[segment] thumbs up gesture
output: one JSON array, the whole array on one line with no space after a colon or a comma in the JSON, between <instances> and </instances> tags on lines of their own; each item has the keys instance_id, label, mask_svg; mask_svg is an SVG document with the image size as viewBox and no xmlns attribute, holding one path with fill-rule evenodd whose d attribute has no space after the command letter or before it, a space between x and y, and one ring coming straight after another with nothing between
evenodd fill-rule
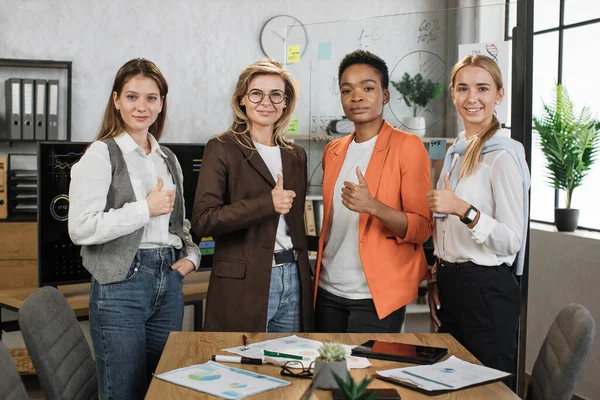
<instances>
[{"instance_id":1,"label":"thumbs up gesture","mask_svg":"<svg viewBox=\"0 0 600 400\"><path fill-rule=\"evenodd\" d=\"M371 194L366 181L359 167L356 168L356 173L358 180L358 185L348 181L344 181L344 187L342 187L342 204L349 209L356 212L373 214L376 205L376 201Z\"/></svg>"},{"instance_id":2,"label":"thumbs up gesture","mask_svg":"<svg viewBox=\"0 0 600 400\"><path fill-rule=\"evenodd\" d=\"M461 204L465 202L456 196L449 178L449 173L445 173L443 178L444 182L444 188L442 189L431 190L427 192L428 203L433 212L443 214L451 214L460 215L457 211L460 207L462 210Z\"/></svg>"},{"instance_id":3,"label":"thumbs up gesture","mask_svg":"<svg viewBox=\"0 0 600 400\"><path fill-rule=\"evenodd\" d=\"M151 217L167 214L173 211L174 202L175 194L174 190L163 190L163 181L161 177L158 177L158 182L157 184L146 198L149 210L149 213Z\"/></svg>"},{"instance_id":4,"label":"thumbs up gesture","mask_svg":"<svg viewBox=\"0 0 600 400\"><path fill-rule=\"evenodd\" d=\"M275 211L280 214L288 214L292 207L293 200L296 196L295 192L291 190L287 190L283 189L283 178L279 173L277 176L277 182L274 188L271 193L274 207Z\"/></svg>"}]
</instances>

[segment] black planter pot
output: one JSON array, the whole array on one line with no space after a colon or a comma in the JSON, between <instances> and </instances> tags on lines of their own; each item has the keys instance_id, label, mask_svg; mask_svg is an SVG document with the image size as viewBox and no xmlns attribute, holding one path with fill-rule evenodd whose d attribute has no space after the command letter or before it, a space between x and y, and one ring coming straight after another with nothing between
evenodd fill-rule
<instances>
[{"instance_id":1,"label":"black planter pot","mask_svg":"<svg viewBox=\"0 0 600 400\"><path fill-rule=\"evenodd\" d=\"M564 232L571 232L575 231L578 225L579 213L579 209L563 209L555 208L555 224L558 230Z\"/></svg>"}]
</instances>

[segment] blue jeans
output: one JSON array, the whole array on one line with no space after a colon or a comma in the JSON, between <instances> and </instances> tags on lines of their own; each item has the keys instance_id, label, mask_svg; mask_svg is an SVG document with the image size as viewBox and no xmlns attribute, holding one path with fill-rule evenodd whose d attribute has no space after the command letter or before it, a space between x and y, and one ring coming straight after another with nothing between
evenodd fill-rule
<instances>
[{"instance_id":1,"label":"blue jeans","mask_svg":"<svg viewBox=\"0 0 600 400\"><path fill-rule=\"evenodd\" d=\"M300 280L297 263L293 262L272 268L270 284L267 319L267 332L299 332L301 325L301 291Z\"/></svg>"},{"instance_id":2,"label":"blue jeans","mask_svg":"<svg viewBox=\"0 0 600 400\"><path fill-rule=\"evenodd\" d=\"M92 278L90 302L90 329L94 348L100 396L102 400L124 399L128 400L143 399L170 332L181 330L183 317L184 304L182 288L183 284L183 276L177 271L169 268L176 261L174 248L168 248L139 249L132 263L126 279L120 282L102 285Z\"/></svg>"}]
</instances>

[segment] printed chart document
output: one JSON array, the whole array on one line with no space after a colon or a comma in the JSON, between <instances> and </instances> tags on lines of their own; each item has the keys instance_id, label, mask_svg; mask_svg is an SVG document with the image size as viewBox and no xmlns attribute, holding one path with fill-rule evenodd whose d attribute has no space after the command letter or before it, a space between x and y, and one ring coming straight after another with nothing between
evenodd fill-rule
<instances>
[{"instance_id":1,"label":"printed chart document","mask_svg":"<svg viewBox=\"0 0 600 400\"><path fill-rule=\"evenodd\" d=\"M206 364L200 364L182 368L161 374L156 376L157 378L215 396L226 399L239 399L288 385L290 382L272 377L255 373L248 371L223 365L209 360Z\"/></svg>"},{"instance_id":2,"label":"printed chart document","mask_svg":"<svg viewBox=\"0 0 600 400\"><path fill-rule=\"evenodd\" d=\"M319 356L318 349L323 343L319 341L302 338L295 335L249 344L246 346L239 346L222 350L246 357L257 358L261 358L265 362L277 365L283 365L286 361L290 361L293 359L283 358L275 358L264 355L264 350L298 356L302 356L304 360L288 365L292 368L306 368ZM367 368L372 364L365 358L351 355L351 349L357 346L351 345L343 345L346 350L346 360L349 369L356 368Z\"/></svg>"},{"instance_id":3,"label":"printed chart document","mask_svg":"<svg viewBox=\"0 0 600 400\"><path fill-rule=\"evenodd\" d=\"M492 382L505 378L512 374L464 361L454 356L450 356L447 360L434 364L377 371L377 376L382 378L419 391L424 393L433 394L439 394Z\"/></svg>"}]
</instances>

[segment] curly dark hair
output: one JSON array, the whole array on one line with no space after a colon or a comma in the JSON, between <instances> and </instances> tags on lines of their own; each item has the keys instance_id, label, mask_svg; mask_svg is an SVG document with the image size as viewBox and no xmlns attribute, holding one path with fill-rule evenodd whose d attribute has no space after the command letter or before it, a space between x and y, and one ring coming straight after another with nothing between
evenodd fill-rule
<instances>
[{"instance_id":1,"label":"curly dark hair","mask_svg":"<svg viewBox=\"0 0 600 400\"><path fill-rule=\"evenodd\" d=\"M389 83L389 77L388 68L384 60L369 51L361 50L357 50L346 55L339 64L338 73L338 81L341 85L341 78L344 71L349 67L356 64L366 64L376 69L380 76L382 85L384 89L388 89Z\"/></svg>"}]
</instances>

